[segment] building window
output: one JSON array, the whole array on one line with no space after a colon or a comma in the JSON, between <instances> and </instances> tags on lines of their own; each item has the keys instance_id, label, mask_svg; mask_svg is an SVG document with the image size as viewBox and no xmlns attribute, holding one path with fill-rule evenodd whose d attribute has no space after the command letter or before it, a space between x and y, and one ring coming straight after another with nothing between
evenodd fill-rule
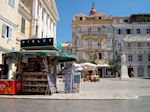
<instances>
[{"instance_id":1,"label":"building window","mask_svg":"<svg viewBox=\"0 0 150 112\"><path fill-rule=\"evenodd\" d=\"M131 48L131 43L128 43L128 47Z\"/></svg>"},{"instance_id":2,"label":"building window","mask_svg":"<svg viewBox=\"0 0 150 112\"><path fill-rule=\"evenodd\" d=\"M121 35L119 34L121 34L121 29L117 29L117 34Z\"/></svg>"},{"instance_id":3,"label":"building window","mask_svg":"<svg viewBox=\"0 0 150 112\"><path fill-rule=\"evenodd\" d=\"M49 18L47 14L46 21L46 25L48 25L48 20Z\"/></svg>"},{"instance_id":4,"label":"building window","mask_svg":"<svg viewBox=\"0 0 150 112\"><path fill-rule=\"evenodd\" d=\"M127 29L126 32L127 30L127 34L131 34L131 29Z\"/></svg>"},{"instance_id":5,"label":"building window","mask_svg":"<svg viewBox=\"0 0 150 112\"><path fill-rule=\"evenodd\" d=\"M43 30L41 33L41 38L43 38L44 37Z\"/></svg>"},{"instance_id":6,"label":"building window","mask_svg":"<svg viewBox=\"0 0 150 112\"><path fill-rule=\"evenodd\" d=\"M8 0L8 3L13 7L15 7L15 0Z\"/></svg>"},{"instance_id":7,"label":"building window","mask_svg":"<svg viewBox=\"0 0 150 112\"><path fill-rule=\"evenodd\" d=\"M82 47L82 40L77 40L77 43L78 47Z\"/></svg>"},{"instance_id":8,"label":"building window","mask_svg":"<svg viewBox=\"0 0 150 112\"><path fill-rule=\"evenodd\" d=\"M131 62L132 62L132 55L128 55L128 61Z\"/></svg>"},{"instance_id":9,"label":"building window","mask_svg":"<svg viewBox=\"0 0 150 112\"><path fill-rule=\"evenodd\" d=\"M5 24L3 26L3 30L2 34L4 38L7 38L11 40L12 38L12 28L8 26Z\"/></svg>"},{"instance_id":10,"label":"building window","mask_svg":"<svg viewBox=\"0 0 150 112\"><path fill-rule=\"evenodd\" d=\"M149 43L148 41L147 46L150 47L150 42Z\"/></svg>"},{"instance_id":11,"label":"building window","mask_svg":"<svg viewBox=\"0 0 150 112\"><path fill-rule=\"evenodd\" d=\"M25 34L25 19L26 18L22 17L21 28L21 33Z\"/></svg>"},{"instance_id":12,"label":"building window","mask_svg":"<svg viewBox=\"0 0 150 112\"><path fill-rule=\"evenodd\" d=\"M101 17L97 18L100 20L103 18Z\"/></svg>"},{"instance_id":13,"label":"building window","mask_svg":"<svg viewBox=\"0 0 150 112\"><path fill-rule=\"evenodd\" d=\"M143 56L142 55L138 55L138 60L141 61L143 60Z\"/></svg>"},{"instance_id":14,"label":"building window","mask_svg":"<svg viewBox=\"0 0 150 112\"><path fill-rule=\"evenodd\" d=\"M91 33L92 31L92 27L88 27L88 33Z\"/></svg>"},{"instance_id":15,"label":"building window","mask_svg":"<svg viewBox=\"0 0 150 112\"><path fill-rule=\"evenodd\" d=\"M102 41L100 40L98 40L98 48L101 48L102 46Z\"/></svg>"},{"instance_id":16,"label":"building window","mask_svg":"<svg viewBox=\"0 0 150 112\"><path fill-rule=\"evenodd\" d=\"M147 29L147 34L150 34L150 29Z\"/></svg>"},{"instance_id":17,"label":"building window","mask_svg":"<svg viewBox=\"0 0 150 112\"><path fill-rule=\"evenodd\" d=\"M112 52L108 52L108 60L112 60Z\"/></svg>"},{"instance_id":18,"label":"building window","mask_svg":"<svg viewBox=\"0 0 150 112\"><path fill-rule=\"evenodd\" d=\"M80 16L79 20L83 20L82 16L81 18Z\"/></svg>"},{"instance_id":19,"label":"building window","mask_svg":"<svg viewBox=\"0 0 150 112\"><path fill-rule=\"evenodd\" d=\"M97 29L97 33L101 33L101 27L98 27Z\"/></svg>"},{"instance_id":20,"label":"building window","mask_svg":"<svg viewBox=\"0 0 150 112\"><path fill-rule=\"evenodd\" d=\"M42 8L42 20L44 20L44 10Z\"/></svg>"},{"instance_id":21,"label":"building window","mask_svg":"<svg viewBox=\"0 0 150 112\"><path fill-rule=\"evenodd\" d=\"M38 3L37 10L37 16L39 16L39 11L40 5Z\"/></svg>"},{"instance_id":22,"label":"building window","mask_svg":"<svg viewBox=\"0 0 150 112\"><path fill-rule=\"evenodd\" d=\"M148 61L150 61L150 54L148 57Z\"/></svg>"},{"instance_id":23,"label":"building window","mask_svg":"<svg viewBox=\"0 0 150 112\"><path fill-rule=\"evenodd\" d=\"M142 47L142 43L139 42L138 45L138 47Z\"/></svg>"},{"instance_id":24,"label":"building window","mask_svg":"<svg viewBox=\"0 0 150 112\"><path fill-rule=\"evenodd\" d=\"M118 50L121 51L123 49L121 47L121 43L118 43Z\"/></svg>"},{"instance_id":25,"label":"building window","mask_svg":"<svg viewBox=\"0 0 150 112\"><path fill-rule=\"evenodd\" d=\"M140 34L141 33L139 28L138 30L137 28L137 34Z\"/></svg>"},{"instance_id":26,"label":"building window","mask_svg":"<svg viewBox=\"0 0 150 112\"><path fill-rule=\"evenodd\" d=\"M111 39L107 39L107 46L110 47L112 46L112 40Z\"/></svg>"},{"instance_id":27,"label":"building window","mask_svg":"<svg viewBox=\"0 0 150 112\"><path fill-rule=\"evenodd\" d=\"M111 32L111 28L109 27L107 27L107 33L110 33Z\"/></svg>"},{"instance_id":28,"label":"building window","mask_svg":"<svg viewBox=\"0 0 150 112\"><path fill-rule=\"evenodd\" d=\"M49 22L50 26L49 24L50 30L50 34L51 32L51 24L52 26L51 22L52 23L50 18L50 24Z\"/></svg>"},{"instance_id":29,"label":"building window","mask_svg":"<svg viewBox=\"0 0 150 112\"><path fill-rule=\"evenodd\" d=\"M92 53L88 53L88 59L91 60L92 60Z\"/></svg>"},{"instance_id":30,"label":"building window","mask_svg":"<svg viewBox=\"0 0 150 112\"><path fill-rule=\"evenodd\" d=\"M82 28L80 27L78 27L78 34L81 34L82 32Z\"/></svg>"},{"instance_id":31,"label":"building window","mask_svg":"<svg viewBox=\"0 0 150 112\"><path fill-rule=\"evenodd\" d=\"M79 52L79 60L83 60L82 53L83 52Z\"/></svg>"},{"instance_id":32,"label":"building window","mask_svg":"<svg viewBox=\"0 0 150 112\"><path fill-rule=\"evenodd\" d=\"M92 48L92 40L88 40L88 47L91 48Z\"/></svg>"},{"instance_id":33,"label":"building window","mask_svg":"<svg viewBox=\"0 0 150 112\"><path fill-rule=\"evenodd\" d=\"M103 53L98 53L99 59L103 59L102 54Z\"/></svg>"},{"instance_id":34,"label":"building window","mask_svg":"<svg viewBox=\"0 0 150 112\"><path fill-rule=\"evenodd\" d=\"M38 36L38 25L36 25L36 36Z\"/></svg>"}]
</instances>

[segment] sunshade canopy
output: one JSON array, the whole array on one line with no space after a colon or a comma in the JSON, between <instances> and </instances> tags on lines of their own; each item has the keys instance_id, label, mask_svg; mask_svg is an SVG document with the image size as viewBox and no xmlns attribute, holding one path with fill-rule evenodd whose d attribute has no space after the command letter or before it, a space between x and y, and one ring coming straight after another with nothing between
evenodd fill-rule
<instances>
[{"instance_id":1,"label":"sunshade canopy","mask_svg":"<svg viewBox=\"0 0 150 112\"><path fill-rule=\"evenodd\" d=\"M77 58L76 55L75 55L68 53L64 53L60 51L48 50L25 50L27 51L12 52L6 53L2 55L5 56L46 56L57 57L59 63L60 62L65 62L72 61L76 61Z\"/></svg>"}]
</instances>

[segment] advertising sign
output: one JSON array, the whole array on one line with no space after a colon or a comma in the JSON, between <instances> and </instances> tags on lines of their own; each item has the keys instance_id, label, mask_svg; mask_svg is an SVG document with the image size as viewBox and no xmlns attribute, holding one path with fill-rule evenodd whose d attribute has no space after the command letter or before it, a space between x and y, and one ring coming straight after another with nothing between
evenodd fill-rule
<instances>
[{"instance_id":1,"label":"advertising sign","mask_svg":"<svg viewBox=\"0 0 150 112\"><path fill-rule=\"evenodd\" d=\"M72 75L71 74L69 75L65 75L65 91L64 89L65 93L69 93L72 92Z\"/></svg>"},{"instance_id":2,"label":"advertising sign","mask_svg":"<svg viewBox=\"0 0 150 112\"><path fill-rule=\"evenodd\" d=\"M79 72L74 72L73 74L74 78L73 91L74 93L78 93L80 89L80 85L81 73Z\"/></svg>"},{"instance_id":3,"label":"advertising sign","mask_svg":"<svg viewBox=\"0 0 150 112\"><path fill-rule=\"evenodd\" d=\"M51 93L55 93L56 91L54 84L52 80L52 79L51 75L47 75L48 82L49 86L49 91L50 89Z\"/></svg>"},{"instance_id":4,"label":"advertising sign","mask_svg":"<svg viewBox=\"0 0 150 112\"><path fill-rule=\"evenodd\" d=\"M12 94L10 95L16 94L22 92L22 89L21 80L11 80L13 81L5 80L0 80L0 94Z\"/></svg>"}]
</instances>

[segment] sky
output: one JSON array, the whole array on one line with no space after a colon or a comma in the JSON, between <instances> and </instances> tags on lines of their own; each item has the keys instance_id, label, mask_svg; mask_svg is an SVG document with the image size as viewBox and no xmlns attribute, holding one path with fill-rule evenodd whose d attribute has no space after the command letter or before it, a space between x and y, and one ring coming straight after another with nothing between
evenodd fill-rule
<instances>
[{"instance_id":1,"label":"sky","mask_svg":"<svg viewBox=\"0 0 150 112\"><path fill-rule=\"evenodd\" d=\"M73 16L74 16L81 13L86 15L89 16L90 11L92 7L93 1L94 1L97 12L100 13L104 14L108 17L111 13L113 17L114 16L129 16L132 14L146 13L150 13L150 0L55 0L59 15L60 19L57 24L57 30L56 35L57 40L61 43L70 42L72 41L72 31L71 26L73 18Z\"/></svg>"}]
</instances>

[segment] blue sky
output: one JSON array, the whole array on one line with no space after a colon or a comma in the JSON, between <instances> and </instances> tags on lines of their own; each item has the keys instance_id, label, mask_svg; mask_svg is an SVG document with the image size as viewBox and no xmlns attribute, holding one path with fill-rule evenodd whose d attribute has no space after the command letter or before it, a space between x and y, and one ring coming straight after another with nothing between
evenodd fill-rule
<instances>
[{"instance_id":1,"label":"blue sky","mask_svg":"<svg viewBox=\"0 0 150 112\"><path fill-rule=\"evenodd\" d=\"M145 13L150 13L150 0L55 0L56 2L57 7L60 18L60 19L57 24L57 40L58 40L62 43L68 42L72 41L72 30L70 26L72 22L74 16L81 13L88 15L89 15L90 11L92 7L93 1L95 2L95 6L98 13L101 13L106 14L107 18L111 13L113 17L114 16L130 16L130 14Z\"/></svg>"}]
</instances>

